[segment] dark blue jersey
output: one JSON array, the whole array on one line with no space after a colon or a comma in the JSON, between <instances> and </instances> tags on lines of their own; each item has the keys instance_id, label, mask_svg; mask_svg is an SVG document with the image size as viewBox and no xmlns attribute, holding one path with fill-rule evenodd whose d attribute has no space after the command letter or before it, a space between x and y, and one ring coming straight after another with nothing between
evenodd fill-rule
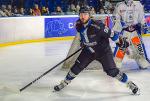
<instances>
[{"instance_id":1,"label":"dark blue jersey","mask_svg":"<svg viewBox=\"0 0 150 101\"><path fill-rule=\"evenodd\" d=\"M102 54L106 51L111 49L109 43L109 39L111 36L111 31L108 27L107 28L103 22L102 24L102 21L90 19L86 25L85 24L81 24L83 23L79 20L77 20L76 27L77 30L80 34L81 39L81 43L92 43L94 42L98 43L96 45L91 47L96 53L99 52L97 53L102 53Z\"/></svg>"}]
</instances>

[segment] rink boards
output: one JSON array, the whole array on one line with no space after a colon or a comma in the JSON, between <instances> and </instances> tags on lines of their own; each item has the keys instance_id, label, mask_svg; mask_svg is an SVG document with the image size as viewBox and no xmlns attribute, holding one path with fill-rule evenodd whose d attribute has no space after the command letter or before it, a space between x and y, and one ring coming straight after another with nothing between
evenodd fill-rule
<instances>
[{"instance_id":1,"label":"rink boards","mask_svg":"<svg viewBox=\"0 0 150 101\"><path fill-rule=\"evenodd\" d=\"M6 43L10 44L10 42L16 42L12 44L14 44L35 42L39 41L39 42L43 41L54 40L63 40L72 38L76 35L76 31L74 27L74 24L77 19L78 19L78 15L65 15L63 16L47 16L29 17L1 17L0 20L0 43L2 44ZM111 28L113 24L112 21L111 15L108 16L107 14L105 15L94 15L95 18L99 20L101 20ZM146 14L146 21L149 26L150 26L150 14ZM52 38L53 39L48 39L48 38Z\"/></svg>"}]
</instances>

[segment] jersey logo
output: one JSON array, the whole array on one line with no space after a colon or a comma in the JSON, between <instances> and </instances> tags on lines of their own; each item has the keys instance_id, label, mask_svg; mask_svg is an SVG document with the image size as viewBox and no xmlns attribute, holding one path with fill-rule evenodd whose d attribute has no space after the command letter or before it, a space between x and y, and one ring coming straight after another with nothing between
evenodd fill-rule
<instances>
[{"instance_id":1,"label":"jersey logo","mask_svg":"<svg viewBox=\"0 0 150 101\"><path fill-rule=\"evenodd\" d=\"M104 32L107 33L109 32L109 28L105 26Z\"/></svg>"}]
</instances>

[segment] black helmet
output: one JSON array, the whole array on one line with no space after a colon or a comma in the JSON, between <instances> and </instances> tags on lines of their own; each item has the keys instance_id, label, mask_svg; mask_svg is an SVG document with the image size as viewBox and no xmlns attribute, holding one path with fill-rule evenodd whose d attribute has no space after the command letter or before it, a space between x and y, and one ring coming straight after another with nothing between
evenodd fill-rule
<instances>
[{"instance_id":1,"label":"black helmet","mask_svg":"<svg viewBox=\"0 0 150 101\"><path fill-rule=\"evenodd\" d=\"M79 13L79 14L82 13L90 13L91 9L89 6L84 6L80 8Z\"/></svg>"}]
</instances>

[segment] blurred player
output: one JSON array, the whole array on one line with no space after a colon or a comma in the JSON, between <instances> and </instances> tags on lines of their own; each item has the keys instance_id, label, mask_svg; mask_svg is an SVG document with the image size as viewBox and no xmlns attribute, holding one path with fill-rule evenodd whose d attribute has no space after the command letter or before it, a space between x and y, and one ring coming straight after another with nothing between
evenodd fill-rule
<instances>
[{"instance_id":1,"label":"blurred player","mask_svg":"<svg viewBox=\"0 0 150 101\"><path fill-rule=\"evenodd\" d=\"M142 33L146 33L147 29L146 22L145 24L145 19L143 7L139 1L127 0L123 0L123 2L118 3L115 9L114 14L116 21L115 19L115 24L113 28L113 29L115 32L116 33L120 33L120 36L127 38L127 40L130 44L129 48L119 48L117 45L114 52L115 60L117 64L117 66L121 67L122 63L122 61L126 53L129 57L130 58L135 59L135 60L139 66L140 69L144 69L150 66L149 61L149 60L147 57L146 51L145 48L141 35Z\"/></svg>"}]
</instances>

